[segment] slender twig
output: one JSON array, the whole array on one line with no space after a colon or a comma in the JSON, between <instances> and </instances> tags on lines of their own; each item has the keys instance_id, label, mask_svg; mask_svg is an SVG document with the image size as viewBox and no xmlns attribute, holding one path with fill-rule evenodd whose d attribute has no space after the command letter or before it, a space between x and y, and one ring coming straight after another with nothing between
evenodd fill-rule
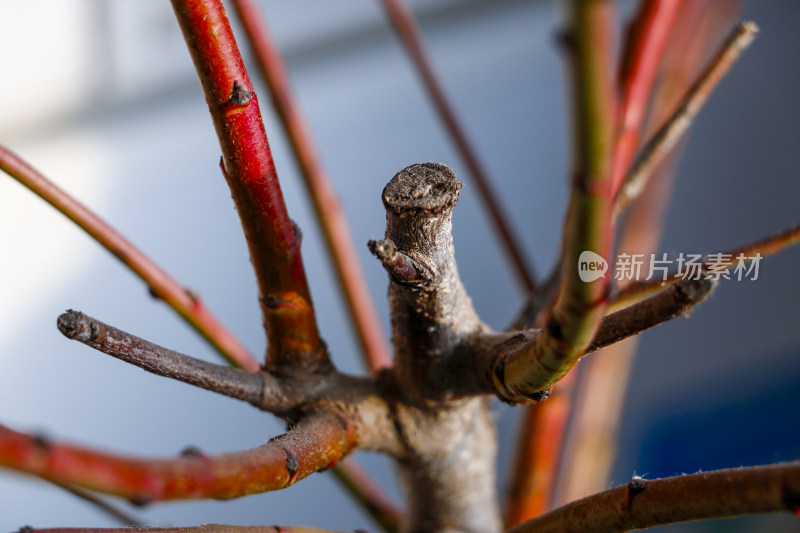
<instances>
[{"instance_id":1,"label":"slender twig","mask_svg":"<svg viewBox=\"0 0 800 533\"><path fill-rule=\"evenodd\" d=\"M746 265L755 260L775 254L786 248L800 243L800 225L766 238L717 254L706 255L699 263L699 271L691 274L696 277L704 277L709 276L708 270L712 264L719 274L739 264ZM689 274L685 269L673 268L660 278L631 284L618 292L609 303L608 310L615 311L629 306L662 290L668 285L682 279L684 275Z\"/></svg>"},{"instance_id":2,"label":"slender twig","mask_svg":"<svg viewBox=\"0 0 800 533\"><path fill-rule=\"evenodd\" d=\"M575 372L570 372L555 386L547 401L524 406L523 425L520 431L517 447L517 454L512 466L510 490L505 521L506 526L510 527L548 511L551 502L557 473L559 451L562 445L573 400L572 396L576 376Z\"/></svg>"},{"instance_id":3,"label":"slender twig","mask_svg":"<svg viewBox=\"0 0 800 533\"><path fill-rule=\"evenodd\" d=\"M618 129L612 171L612 191L616 189L636 153L640 134L665 46L683 0L645 0L630 28L619 80L621 95L617 121ZM563 442L566 437L567 421L574 406L572 395L563 393L565 388L571 392L572 386L563 382L545 403L527 407L523 429L519 436L518 461L513 467L512 489L506 519L507 525L514 525L545 512L551 503L560 458L565 448ZM538 313L536 302L531 302L528 314L535 317Z\"/></svg>"},{"instance_id":4,"label":"slender twig","mask_svg":"<svg viewBox=\"0 0 800 533\"><path fill-rule=\"evenodd\" d=\"M412 13L403 0L382 0L384 6L394 27L417 70L441 119L450 135L478 188L480 196L518 279L525 290L532 295L536 290L536 283L534 273L522 250L522 242L515 233L493 188L491 179L476 155L476 151L469 140L435 73L427 54L421 32Z\"/></svg>"},{"instance_id":5,"label":"slender twig","mask_svg":"<svg viewBox=\"0 0 800 533\"><path fill-rule=\"evenodd\" d=\"M79 312L70 310L59 317L57 323L59 330L67 337L80 342L111 356L144 369L151 373L180 381L251 403L260 408L273 412L284 412L290 405L284 394L280 382L267 372L249 372L200 360L162 347L120 330Z\"/></svg>"},{"instance_id":6,"label":"slender twig","mask_svg":"<svg viewBox=\"0 0 800 533\"><path fill-rule=\"evenodd\" d=\"M334 531L312 528L288 526L248 526L213 524L191 527L161 528L137 527L135 529L123 528L55 528L37 529L25 526L16 533L145 533L149 532L156 533L338 533Z\"/></svg>"},{"instance_id":7,"label":"slender twig","mask_svg":"<svg viewBox=\"0 0 800 533\"><path fill-rule=\"evenodd\" d=\"M274 108L286 132L302 175L335 268L337 279L350 313L351 320L368 367L373 370L389 366L391 362L390 351L372 299L369 292L347 220L330 179L323 166L309 128L295 99L281 55L255 2L251 0L234 0L232 3L242 23L262 74L269 88Z\"/></svg>"},{"instance_id":8,"label":"slender twig","mask_svg":"<svg viewBox=\"0 0 800 533\"><path fill-rule=\"evenodd\" d=\"M744 514L782 512L800 513L800 462L723 470L652 480L635 477L627 484L580 500L522 524L511 533L543 533L568 531L572 533L593 532L615 533L691 520L732 517Z\"/></svg>"},{"instance_id":9,"label":"slender twig","mask_svg":"<svg viewBox=\"0 0 800 533\"><path fill-rule=\"evenodd\" d=\"M185 289L132 244L95 214L50 181L14 153L0 145L0 168L69 218L127 266L148 285L152 294L161 299L182 317L233 365L252 371L258 370L260 366L243 345L212 315L195 294Z\"/></svg>"},{"instance_id":10,"label":"slender twig","mask_svg":"<svg viewBox=\"0 0 800 533\"><path fill-rule=\"evenodd\" d=\"M332 468L332 472L342 485L347 487L349 491L382 529L388 533L396 533L400 531L400 524L402 520L402 513L382 490L350 456Z\"/></svg>"},{"instance_id":11,"label":"slender twig","mask_svg":"<svg viewBox=\"0 0 800 533\"><path fill-rule=\"evenodd\" d=\"M104 513L118 521L123 525L141 527L145 524L126 512L120 509L89 491L67 484L51 480L46 480L55 485L81 499L89 503Z\"/></svg>"},{"instance_id":12,"label":"slender twig","mask_svg":"<svg viewBox=\"0 0 800 533\"><path fill-rule=\"evenodd\" d=\"M571 501L608 487L608 477L615 461L617 436L639 337L633 336L605 348L599 353L585 360L580 367L580 379L575 391L569 421L569 434L559 449L557 487L548 510L566 501ZM662 164L644 192L637 200L625 221L617 252L631 254L656 252L661 235L664 218L669 202L679 151L675 150ZM700 299L689 299L685 307L680 304L680 297L670 304L674 313L686 314ZM660 90L653 104L658 106L661 102L663 94ZM618 280L618 286L626 286L628 280ZM605 311L611 313L610 304ZM604 319L601 328L607 324Z\"/></svg>"},{"instance_id":13,"label":"slender twig","mask_svg":"<svg viewBox=\"0 0 800 533\"><path fill-rule=\"evenodd\" d=\"M257 448L218 455L206 455L193 450L173 459L140 459L124 457L49 441L45 439L17 432L0 425L0 465L45 478L125 498L139 504L157 501L205 498L226 499L285 488L317 471L326 468L353 449L355 445L353 425L333 414L307 417L286 433Z\"/></svg>"},{"instance_id":14,"label":"slender twig","mask_svg":"<svg viewBox=\"0 0 800 533\"><path fill-rule=\"evenodd\" d=\"M640 333L655 326L687 313L695 306L707 298L717 283L712 279L684 279L675 283L653 296L621 310L604 317L594 339L586 350L589 353L618 342L626 338Z\"/></svg>"},{"instance_id":15,"label":"slender twig","mask_svg":"<svg viewBox=\"0 0 800 533\"><path fill-rule=\"evenodd\" d=\"M301 234L288 215L272 158L257 99L237 46L221 0L171 0L174 10L196 68L217 133L222 151L221 167L229 186L241 220L259 287L259 299L268 340L267 367L277 370L304 365L310 369L329 366L328 356L319 335L300 251Z\"/></svg>"},{"instance_id":16,"label":"slender twig","mask_svg":"<svg viewBox=\"0 0 800 533\"><path fill-rule=\"evenodd\" d=\"M684 0L648 0L642 3L640 10L631 25L625 50L620 79L621 98L618 123L620 130L617 138L614 157L612 185L613 192L618 189L634 158L639 147L641 129L642 129L656 76L661 65L661 59L669 36Z\"/></svg>"},{"instance_id":17,"label":"slender twig","mask_svg":"<svg viewBox=\"0 0 800 533\"><path fill-rule=\"evenodd\" d=\"M688 128L717 85L756 36L759 28L752 22L744 22L739 25L699 79L687 92L679 106L668 120L647 143L641 151L634 165L626 175L615 200L615 211L622 211L631 201L639 195L654 168L672 149Z\"/></svg>"},{"instance_id":18,"label":"slender twig","mask_svg":"<svg viewBox=\"0 0 800 533\"><path fill-rule=\"evenodd\" d=\"M498 359L493 374L495 389L500 397L511 402L527 401L536 394L548 388L566 374L582 355L589 344L604 313L609 281L604 276L589 282L581 281L577 267L580 256L584 251L610 257L612 229L611 160L615 127L612 64L613 51L614 5L610 2L585 2L574 0L569 3L571 20L566 40L573 72L575 157L572 191L564 225L561 266L561 285L558 299L543 330L517 351Z\"/></svg>"}]
</instances>

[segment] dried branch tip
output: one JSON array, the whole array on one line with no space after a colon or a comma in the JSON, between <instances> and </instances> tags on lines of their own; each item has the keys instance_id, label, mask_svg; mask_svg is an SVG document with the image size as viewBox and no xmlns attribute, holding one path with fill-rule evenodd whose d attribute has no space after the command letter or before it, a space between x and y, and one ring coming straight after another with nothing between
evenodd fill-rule
<instances>
[{"instance_id":1,"label":"dried branch tip","mask_svg":"<svg viewBox=\"0 0 800 533\"><path fill-rule=\"evenodd\" d=\"M454 207L457 202L462 183L457 181L456 177L452 170L445 165L437 163L421 163L407 167L396 174L383 190L382 199L385 207L392 210L397 217L435 217Z\"/></svg>"}]
</instances>

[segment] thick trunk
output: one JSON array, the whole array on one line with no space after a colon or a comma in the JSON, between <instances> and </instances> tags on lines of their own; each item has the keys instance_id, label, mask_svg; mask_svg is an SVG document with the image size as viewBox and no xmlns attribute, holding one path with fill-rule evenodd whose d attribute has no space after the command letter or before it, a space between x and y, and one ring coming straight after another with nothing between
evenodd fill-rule
<instances>
[{"instance_id":1,"label":"thick trunk","mask_svg":"<svg viewBox=\"0 0 800 533\"><path fill-rule=\"evenodd\" d=\"M449 387L440 382L432 371L444 360L457 356L458 346L488 329L481 323L459 278L454 259L451 231L451 214L461 186L450 169L443 165L427 163L408 167L396 175L383 191L383 200L387 214L386 239L369 244L390 275L389 297L396 365L385 381L402 451L398 457L409 508L406 531L465 531L486 532L499 531L501 527L495 489L496 439L486 397L454 401L446 397Z\"/></svg>"}]
</instances>

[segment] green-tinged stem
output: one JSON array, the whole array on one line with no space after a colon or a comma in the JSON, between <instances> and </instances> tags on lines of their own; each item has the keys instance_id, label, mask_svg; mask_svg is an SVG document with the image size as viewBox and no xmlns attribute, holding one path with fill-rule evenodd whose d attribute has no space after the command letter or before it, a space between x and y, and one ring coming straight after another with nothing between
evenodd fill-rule
<instances>
[{"instance_id":1,"label":"green-tinged stem","mask_svg":"<svg viewBox=\"0 0 800 533\"><path fill-rule=\"evenodd\" d=\"M252 371L258 370L260 366L243 345L210 312L195 294L185 289L126 239L95 214L54 184L14 153L0 145L0 168L69 218L127 266L148 285L152 294L161 299L174 310L199 333L233 365Z\"/></svg>"},{"instance_id":2,"label":"green-tinged stem","mask_svg":"<svg viewBox=\"0 0 800 533\"><path fill-rule=\"evenodd\" d=\"M257 99L246 71L221 0L172 0L173 7L197 71L222 149L222 169L229 186L241 220L259 287L259 297L268 341L267 366L277 371L304 365L310 368L324 368L329 364L327 353L319 336L300 250L301 235L288 215L272 158Z\"/></svg>"},{"instance_id":3,"label":"green-tinged stem","mask_svg":"<svg viewBox=\"0 0 800 533\"><path fill-rule=\"evenodd\" d=\"M611 160L615 129L613 81L613 54L614 4L606 0L590 1L569 1L570 21L566 41L571 60L574 107L574 162L572 190L563 231L560 290L546 327L517 351L499 359L494 368L493 378L496 391L502 399L512 402L523 402L548 388L566 374L584 352L591 340L604 313L609 283L605 276L592 281L582 281L579 276L578 262L582 253L589 252L609 258L612 232L611 185Z\"/></svg>"}]
</instances>

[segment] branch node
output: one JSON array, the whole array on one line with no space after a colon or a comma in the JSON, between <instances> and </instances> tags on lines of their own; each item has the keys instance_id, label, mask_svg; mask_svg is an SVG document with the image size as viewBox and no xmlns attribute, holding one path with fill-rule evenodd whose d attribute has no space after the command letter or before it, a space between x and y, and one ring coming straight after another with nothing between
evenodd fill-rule
<instances>
[{"instance_id":1,"label":"branch node","mask_svg":"<svg viewBox=\"0 0 800 533\"><path fill-rule=\"evenodd\" d=\"M33 441L35 446L39 451L46 452L51 448L51 440L45 435L40 433L33 435Z\"/></svg>"},{"instance_id":2,"label":"branch node","mask_svg":"<svg viewBox=\"0 0 800 533\"><path fill-rule=\"evenodd\" d=\"M782 482L782 493L781 500L784 506L791 512L796 515L800 515L800 490L798 490L788 486L784 479Z\"/></svg>"},{"instance_id":3,"label":"branch node","mask_svg":"<svg viewBox=\"0 0 800 533\"><path fill-rule=\"evenodd\" d=\"M634 475L627 485L629 495L632 498L636 496L645 490L647 486L647 481L643 477Z\"/></svg>"},{"instance_id":4,"label":"branch node","mask_svg":"<svg viewBox=\"0 0 800 533\"><path fill-rule=\"evenodd\" d=\"M233 86L231 94L228 101L223 104L223 107L233 106L242 107L246 106L252 99L254 92L246 89L238 80L233 82Z\"/></svg>"},{"instance_id":5,"label":"branch node","mask_svg":"<svg viewBox=\"0 0 800 533\"><path fill-rule=\"evenodd\" d=\"M180 453L180 457L189 458L203 458L207 457L205 453L198 447L191 445L183 449Z\"/></svg>"},{"instance_id":6,"label":"branch node","mask_svg":"<svg viewBox=\"0 0 800 533\"><path fill-rule=\"evenodd\" d=\"M432 280L433 276L424 266L421 262L416 261L409 256L399 251L393 241L389 238L378 241L372 240L368 241L367 245L371 253L380 260L383 266L396 282L405 285L421 285Z\"/></svg>"},{"instance_id":7,"label":"branch node","mask_svg":"<svg viewBox=\"0 0 800 533\"><path fill-rule=\"evenodd\" d=\"M58 317L57 322L57 326L64 336L70 339L74 339L84 331L83 313L70 309Z\"/></svg>"},{"instance_id":8,"label":"branch node","mask_svg":"<svg viewBox=\"0 0 800 533\"><path fill-rule=\"evenodd\" d=\"M284 448L283 450L286 456L285 465L289 475L287 486L292 484L296 479L299 468L299 462L296 455L290 451Z\"/></svg>"},{"instance_id":9,"label":"branch node","mask_svg":"<svg viewBox=\"0 0 800 533\"><path fill-rule=\"evenodd\" d=\"M149 496L145 495L140 495L128 499L129 503L134 506L139 508L143 508L149 506L153 502L153 498Z\"/></svg>"}]
</instances>

